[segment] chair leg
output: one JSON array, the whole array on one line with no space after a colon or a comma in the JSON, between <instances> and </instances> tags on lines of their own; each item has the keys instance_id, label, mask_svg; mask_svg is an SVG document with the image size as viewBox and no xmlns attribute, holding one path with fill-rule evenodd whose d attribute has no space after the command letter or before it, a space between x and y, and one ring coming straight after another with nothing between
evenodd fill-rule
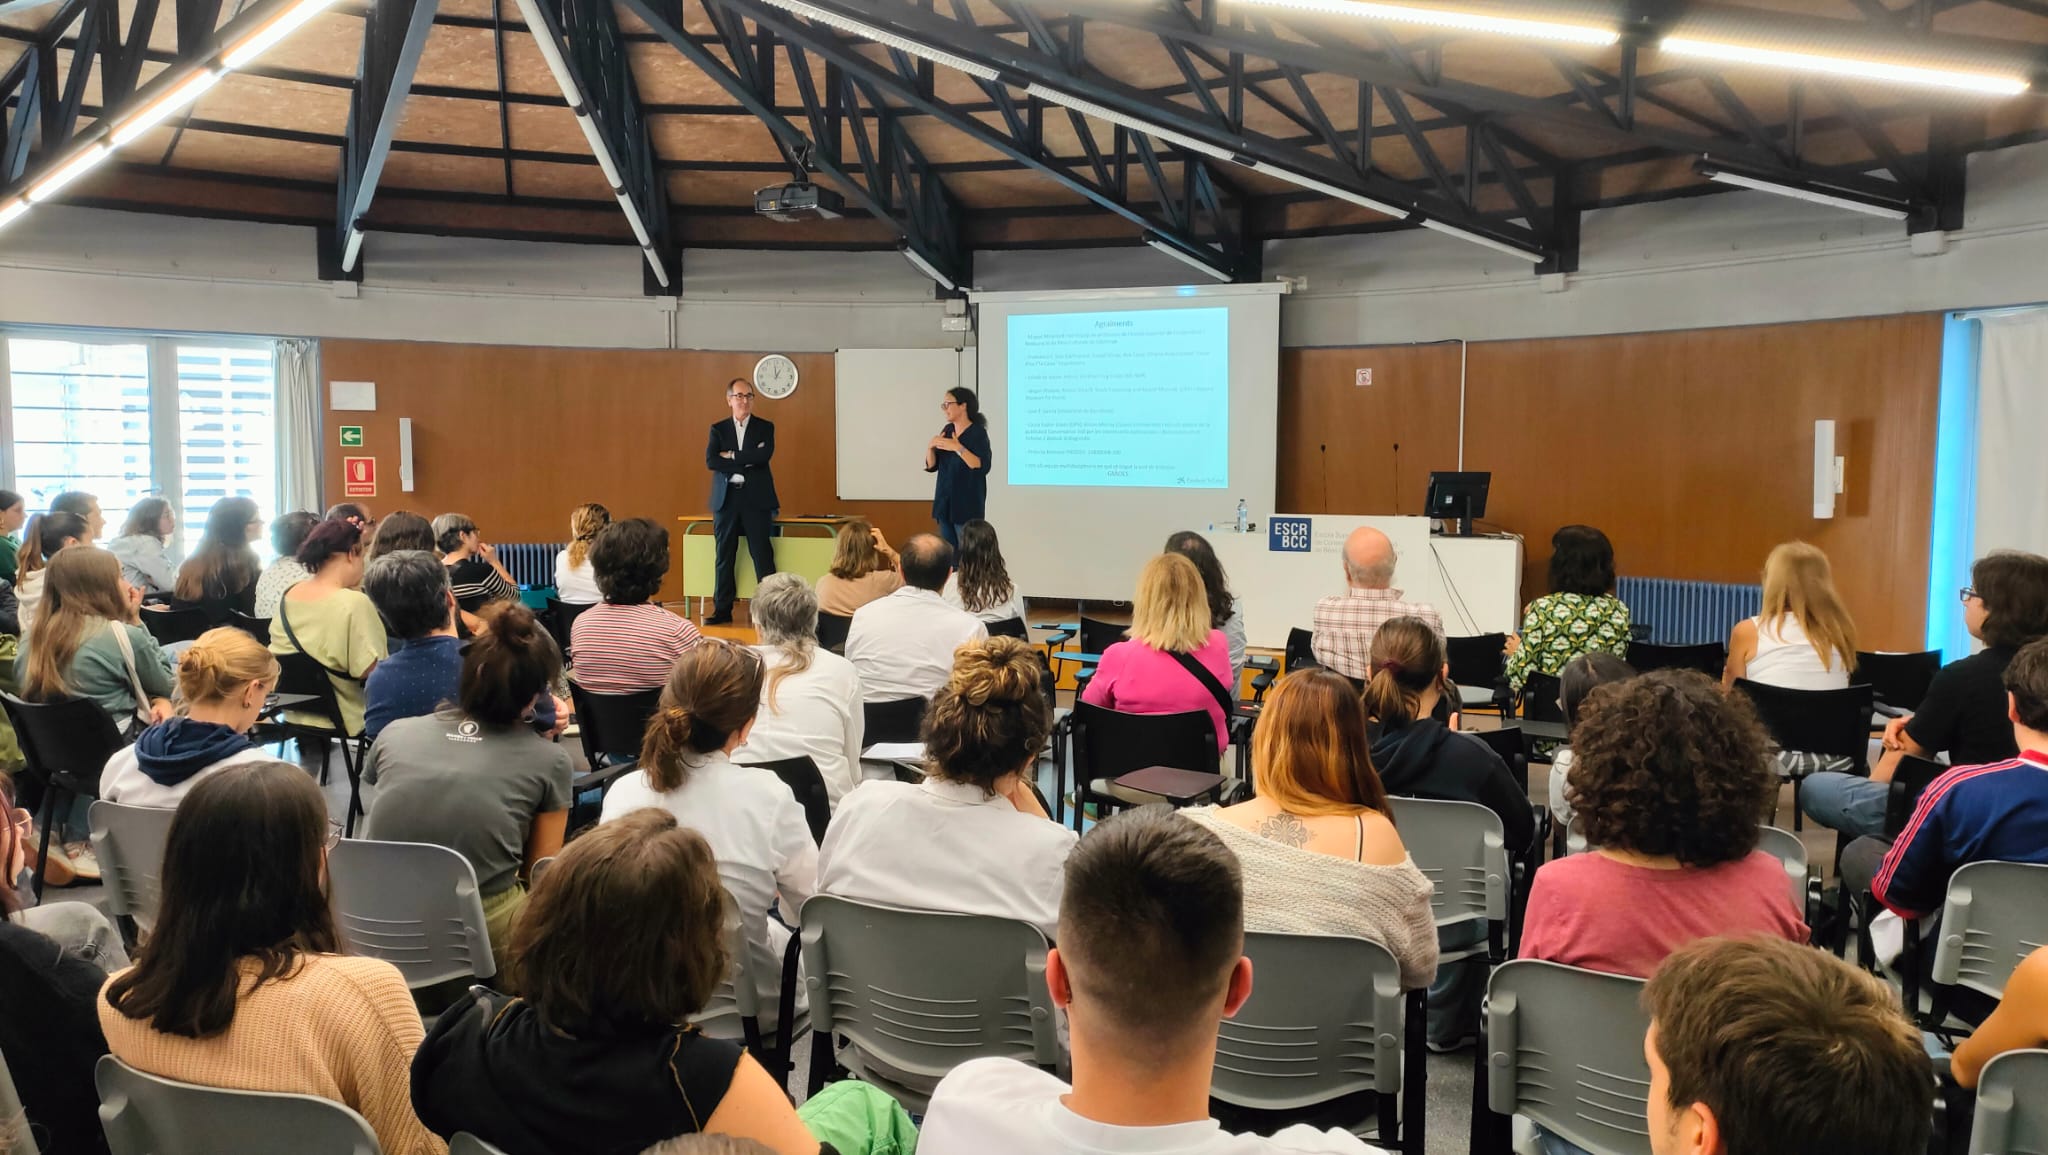
<instances>
[{"instance_id":1,"label":"chair leg","mask_svg":"<svg viewBox=\"0 0 2048 1155\"><path fill-rule=\"evenodd\" d=\"M39 905L43 896L48 857L56 816L60 812L59 799L65 792L53 782L45 786L43 806L42 831L33 879L35 896ZM68 798L63 801L68 807Z\"/></svg>"},{"instance_id":2,"label":"chair leg","mask_svg":"<svg viewBox=\"0 0 2048 1155\"><path fill-rule=\"evenodd\" d=\"M1795 832L1803 831L1803 808L1801 804L1801 786L1804 776L1799 776L1792 779L1794 817L1793 828Z\"/></svg>"},{"instance_id":3,"label":"chair leg","mask_svg":"<svg viewBox=\"0 0 2048 1155\"><path fill-rule=\"evenodd\" d=\"M811 1031L811 1050L806 1098L817 1095L831 1080L836 1064L833 1048L833 1039L830 1032L815 1030Z\"/></svg>"},{"instance_id":4,"label":"chair leg","mask_svg":"<svg viewBox=\"0 0 2048 1155\"><path fill-rule=\"evenodd\" d=\"M340 744L345 773L349 780L350 794L344 829L345 837L353 837L356 819L364 813L360 801L360 789L362 764L367 752L358 747L355 759L350 758L350 746L356 743L354 739L338 738L335 740Z\"/></svg>"},{"instance_id":5,"label":"chair leg","mask_svg":"<svg viewBox=\"0 0 2048 1155\"><path fill-rule=\"evenodd\" d=\"M1426 1149L1426 1009L1426 990L1418 989L1406 993L1405 1035L1403 1049L1404 1074L1402 1091L1403 1105L1400 1139L1400 1148L1409 1155L1425 1155Z\"/></svg>"}]
</instances>

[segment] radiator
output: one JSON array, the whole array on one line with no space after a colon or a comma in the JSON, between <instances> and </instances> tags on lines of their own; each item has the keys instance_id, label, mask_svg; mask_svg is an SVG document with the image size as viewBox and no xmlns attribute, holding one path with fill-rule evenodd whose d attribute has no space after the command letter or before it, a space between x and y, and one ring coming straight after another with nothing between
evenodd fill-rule
<instances>
[{"instance_id":1,"label":"radiator","mask_svg":"<svg viewBox=\"0 0 2048 1155\"><path fill-rule=\"evenodd\" d=\"M553 586L555 557L565 546L561 544L496 544L498 559L522 588L537 589Z\"/></svg>"},{"instance_id":2,"label":"radiator","mask_svg":"<svg viewBox=\"0 0 2048 1155\"><path fill-rule=\"evenodd\" d=\"M1627 605L1639 639L1661 645L1683 645L1725 642L1733 626L1740 620L1759 614L1762 592L1759 585L1727 584L1657 578L1621 577L1617 584L1617 596ZM1640 634L1647 627L1647 638Z\"/></svg>"}]
</instances>

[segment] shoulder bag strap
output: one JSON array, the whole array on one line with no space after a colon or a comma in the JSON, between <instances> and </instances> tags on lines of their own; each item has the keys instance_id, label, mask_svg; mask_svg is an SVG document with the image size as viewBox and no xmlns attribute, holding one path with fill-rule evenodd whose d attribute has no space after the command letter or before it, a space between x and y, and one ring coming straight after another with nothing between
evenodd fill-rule
<instances>
[{"instance_id":1,"label":"shoulder bag strap","mask_svg":"<svg viewBox=\"0 0 2048 1155\"><path fill-rule=\"evenodd\" d=\"M298 652L314 660L320 667L331 675L349 681L359 681L354 675L329 665L308 651L302 642L298 639L289 619L288 610L288 599L281 594L278 604L277 620L282 623L289 639Z\"/></svg>"},{"instance_id":2,"label":"shoulder bag strap","mask_svg":"<svg viewBox=\"0 0 2048 1155\"><path fill-rule=\"evenodd\" d=\"M1224 685L1214 674L1189 654L1175 652L1170 655L1212 694L1221 708L1227 722L1235 710L1236 702Z\"/></svg>"},{"instance_id":3,"label":"shoulder bag strap","mask_svg":"<svg viewBox=\"0 0 2048 1155\"><path fill-rule=\"evenodd\" d=\"M132 693L136 702L134 713L137 726L148 726L152 719L150 696L141 683L131 642L126 633L123 623L109 620L108 627L122 655Z\"/></svg>"}]
</instances>

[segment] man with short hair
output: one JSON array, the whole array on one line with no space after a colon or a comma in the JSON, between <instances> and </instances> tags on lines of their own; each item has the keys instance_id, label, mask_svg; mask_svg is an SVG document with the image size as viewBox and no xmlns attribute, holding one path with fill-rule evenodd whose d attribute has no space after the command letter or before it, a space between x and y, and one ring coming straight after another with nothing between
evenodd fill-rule
<instances>
[{"instance_id":1,"label":"man with short hair","mask_svg":"<svg viewBox=\"0 0 2048 1155\"><path fill-rule=\"evenodd\" d=\"M962 645L987 638L986 628L979 618L947 603L941 594L953 569L954 549L935 535L921 533L904 542L898 553L898 571L905 584L893 593L862 606L853 614L844 650L861 679L863 701L874 703L931 697L948 682L952 669L954 652Z\"/></svg>"},{"instance_id":2,"label":"man with short hair","mask_svg":"<svg viewBox=\"0 0 2048 1155\"><path fill-rule=\"evenodd\" d=\"M1891 987L1827 953L1780 939L1760 937L1699 939L1668 956L1644 989L1643 1004L1651 1020L1643 1048L1651 1073L1647 1109L1653 1155L1807 1155L1825 1150L1859 1155L1919 1155L1927 1149L1935 1080L1918 1032L1901 1012Z\"/></svg>"},{"instance_id":3,"label":"man with short hair","mask_svg":"<svg viewBox=\"0 0 2048 1155\"><path fill-rule=\"evenodd\" d=\"M779 507L771 466L775 445L773 422L753 416L754 386L745 378L731 379L725 395L733 416L712 424L705 458L712 475L711 503L715 544L715 582L713 614L704 620L706 625L730 624L737 591L736 567L739 539L745 536L757 581L776 572L771 530Z\"/></svg>"},{"instance_id":4,"label":"man with short hair","mask_svg":"<svg viewBox=\"0 0 2048 1155\"><path fill-rule=\"evenodd\" d=\"M1404 602L1400 589L1390 588L1399 558L1388 536L1380 530L1362 526L1351 533L1345 543L1343 558L1348 589L1345 594L1321 599L1314 612L1312 650L1317 662L1350 678L1365 680L1370 678L1370 654L1373 637L1380 625L1398 616L1416 616L1428 622L1441 638L1444 629L1438 611L1428 604Z\"/></svg>"},{"instance_id":5,"label":"man with short hair","mask_svg":"<svg viewBox=\"0 0 2048 1155\"><path fill-rule=\"evenodd\" d=\"M1069 1016L1073 1083L1009 1058L978 1059L954 1068L933 1093L918 1144L924 1155L1112 1155L1123 1152L1157 1155L1258 1155L1284 1153L1365 1154L1375 1150L1350 1134L1295 1124L1268 1138L1227 1133L1208 1114L1220 1019L1235 1013L1251 994L1252 965L1243 955L1243 887L1238 860L1214 834L1159 804L1108 817L1081 840L1067 862L1057 948L1047 953L1046 977L1052 998Z\"/></svg>"},{"instance_id":6,"label":"man with short hair","mask_svg":"<svg viewBox=\"0 0 2048 1155\"><path fill-rule=\"evenodd\" d=\"M372 668L365 685L365 733L374 739L391 721L430 714L458 695L462 663L462 646L456 626L457 605L449 581L447 567L430 552L402 549L375 559L365 568L361 589L377 609L395 643L388 657Z\"/></svg>"}]
</instances>

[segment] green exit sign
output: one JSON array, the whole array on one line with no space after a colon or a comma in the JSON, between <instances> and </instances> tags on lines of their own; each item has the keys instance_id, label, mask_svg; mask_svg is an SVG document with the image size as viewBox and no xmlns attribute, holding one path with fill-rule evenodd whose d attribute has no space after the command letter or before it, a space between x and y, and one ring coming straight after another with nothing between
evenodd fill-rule
<instances>
[{"instance_id":1,"label":"green exit sign","mask_svg":"<svg viewBox=\"0 0 2048 1155\"><path fill-rule=\"evenodd\" d=\"M340 427L340 434L339 445L344 448L361 448L364 444L364 436L363 427L359 425L345 425Z\"/></svg>"}]
</instances>

